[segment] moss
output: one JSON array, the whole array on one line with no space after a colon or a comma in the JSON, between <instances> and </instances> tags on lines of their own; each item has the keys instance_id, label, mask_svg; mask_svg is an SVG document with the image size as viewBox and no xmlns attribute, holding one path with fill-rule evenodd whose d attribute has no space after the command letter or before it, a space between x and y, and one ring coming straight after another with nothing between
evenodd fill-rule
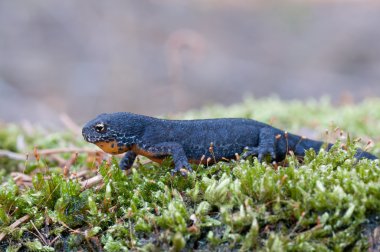
<instances>
[{"instance_id":1,"label":"moss","mask_svg":"<svg viewBox=\"0 0 380 252\"><path fill-rule=\"evenodd\" d=\"M356 160L352 156L356 148L365 146L366 142L354 141L345 134L333 135L335 125L329 132L328 138L339 140L330 151L317 153L311 150L307 152L302 163L290 154L282 165L260 163L255 159L225 163L221 162L210 167L194 166L195 172L186 177L170 175L170 159L160 165L147 162L142 158L127 176L117 167L118 159L114 158L103 162L97 169L103 180L102 184L83 190L79 179L71 179L62 173L57 163L46 156L37 161L8 161L1 157L2 183L0 190L0 231L8 234L0 244L0 248L8 248L8 252L23 249L41 251L55 249L59 251L97 250L101 247L106 251L146 250L167 250L178 251L182 249L219 250L239 249L243 251L252 250L296 251L365 250L368 246L368 232L378 225L380 204L380 170L378 161ZM323 133L332 121L343 129L349 129L354 137L373 137L377 143L380 130L380 101L370 100L358 105L336 108L327 101L285 102L273 98L268 100L247 100L243 103L226 108L218 106L210 107L198 112L188 112L182 118L203 117L253 117L297 133L306 128L311 132ZM1 148L22 152L17 146L17 138L25 139L25 148L32 151L35 145L42 149L71 146L85 146L84 141L67 133L37 133L32 137L15 125L0 127ZM33 181L27 186L22 186L11 178L9 171L16 170L19 166L28 170ZM90 170L87 154L80 154L75 164L75 170L86 168L90 177L94 175ZM27 214L31 219L12 229L10 225ZM373 152L379 155L379 144L375 143ZM70 159L71 155L62 154L61 159ZM345 149L340 148L342 143L346 145Z\"/></svg>"}]
</instances>

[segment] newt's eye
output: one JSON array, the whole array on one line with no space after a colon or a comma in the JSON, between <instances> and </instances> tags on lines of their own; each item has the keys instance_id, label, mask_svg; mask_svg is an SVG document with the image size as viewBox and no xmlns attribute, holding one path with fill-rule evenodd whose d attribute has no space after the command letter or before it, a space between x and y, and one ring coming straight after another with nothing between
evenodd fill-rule
<instances>
[{"instance_id":1,"label":"newt's eye","mask_svg":"<svg viewBox=\"0 0 380 252\"><path fill-rule=\"evenodd\" d=\"M105 127L104 123L99 123L97 124L96 124L94 128L95 128L95 130L99 133L104 133L106 130L106 125Z\"/></svg>"}]
</instances>

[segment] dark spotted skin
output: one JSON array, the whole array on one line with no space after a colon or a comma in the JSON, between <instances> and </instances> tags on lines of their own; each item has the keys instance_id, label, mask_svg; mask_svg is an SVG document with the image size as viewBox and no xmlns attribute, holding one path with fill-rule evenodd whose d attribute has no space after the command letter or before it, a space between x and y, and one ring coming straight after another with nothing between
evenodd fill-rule
<instances>
[{"instance_id":1,"label":"dark spotted skin","mask_svg":"<svg viewBox=\"0 0 380 252\"><path fill-rule=\"evenodd\" d=\"M223 160L235 159L238 153L244 158L253 155L261 161L267 156L274 161L282 161L290 150L297 156L304 156L305 150L314 149L317 153L323 146L324 142L307 139L300 136L288 133L263 123L254 120L233 118L197 120L165 120L124 112L119 113L101 114L89 122L83 128L82 133L86 141L96 144L105 151L112 154L126 153L120 163L121 169L130 169L137 155L143 155L156 162L160 162L168 156L172 156L175 167L173 171L185 173L192 170L188 162L199 164L209 164ZM358 150L356 157L361 158L378 159L370 153ZM330 143L327 148L331 147Z\"/></svg>"}]
</instances>

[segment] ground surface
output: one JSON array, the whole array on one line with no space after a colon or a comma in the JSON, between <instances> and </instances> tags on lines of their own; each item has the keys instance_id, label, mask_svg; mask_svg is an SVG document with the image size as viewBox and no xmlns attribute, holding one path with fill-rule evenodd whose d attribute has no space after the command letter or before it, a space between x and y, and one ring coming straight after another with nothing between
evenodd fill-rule
<instances>
[{"instance_id":1,"label":"ground surface","mask_svg":"<svg viewBox=\"0 0 380 252\"><path fill-rule=\"evenodd\" d=\"M137 251L174 250L231 250L310 251L347 250L360 251L376 247L380 204L380 171L377 161L362 160L357 163L353 158L355 146L367 148L376 155L380 155L380 100L370 100L360 104L337 108L330 106L329 101L283 102L276 99L248 101L227 108L215 106L187 113L179 118L238 117L254 118L299 134L337 143L331 151L316 154L310 150L302 162L290 154L284 163L276 165L259 163L255 160L220 163L210 167L194 166L195 173L186 177L170 175L170 160L161 166L142 158L138 161L129 175L123 174L117 167L118 157L110 158L82 140L75 130L58 133L47 132L40 128L27 125L3 125L0 129L0 169L1 176L0 197L0 250L15 251Z\"/></svg>"}]
</instances>

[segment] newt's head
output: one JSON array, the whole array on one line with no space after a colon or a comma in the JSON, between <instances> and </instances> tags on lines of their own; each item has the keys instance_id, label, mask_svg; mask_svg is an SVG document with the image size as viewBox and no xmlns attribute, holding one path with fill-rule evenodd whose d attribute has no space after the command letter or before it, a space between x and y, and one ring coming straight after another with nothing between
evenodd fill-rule
<instances>
[{"instance_id":1,"label":"newt's head","mask_svg":"<svg viewBox=\"0 0 380 252\"><path fill-rule=\"evenodd\" d=\"M129 113L112 113L110 114L100 114L94 119L90 121L84 126L82 130L82 134L84 138L87 142L94 143L104 151L111 154L119 154L127 151L131 148L135 141L137 134L140 130L136 122L136 115Z\"/></svg>"}]
</instances>

